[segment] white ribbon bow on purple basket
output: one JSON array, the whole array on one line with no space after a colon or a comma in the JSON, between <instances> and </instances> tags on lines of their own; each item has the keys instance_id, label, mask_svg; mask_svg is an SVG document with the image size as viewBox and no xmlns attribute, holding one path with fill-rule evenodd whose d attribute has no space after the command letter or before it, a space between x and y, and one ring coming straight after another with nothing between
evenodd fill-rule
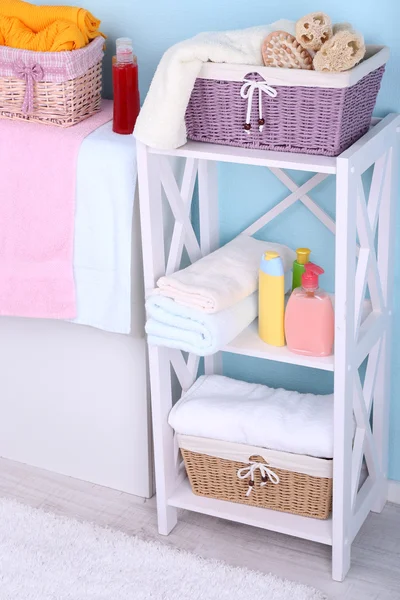
<instances>
[{"instance_id":1,"label":"white ribbon bow on purple basket","mask_svg":"<svg viewBox=\"0 0 400 600\"><path fill-rule=\"evenodd\" d=\"M260 81L244 78L240 93L241 97L247 101L247 108L246 115L245 130L248 135L251 135L251 117L253 101L253 96L256 90L258 90L258 99L259 119L258 121L260 134L263 131L265 123L265 119L263 117L263 92L274 99L278 93L276 89L267 84L265 80Z\"/></svg>"},{"instance_id":2,"label":"white ribbon bow on purple basket","mask_svg":"<svg viewBox=\"0 0 400 600\"><path fill-rule=\"evenodd\" d=\"M24 101L22 107L22 113L33 113L34 89L34 82L41 81L44 77L44 73L43 69L39 64L27 65L21 62L14 63L15 74L21 79L24 79L26 83L26 87Z\"/></svg>"}]
</instances>

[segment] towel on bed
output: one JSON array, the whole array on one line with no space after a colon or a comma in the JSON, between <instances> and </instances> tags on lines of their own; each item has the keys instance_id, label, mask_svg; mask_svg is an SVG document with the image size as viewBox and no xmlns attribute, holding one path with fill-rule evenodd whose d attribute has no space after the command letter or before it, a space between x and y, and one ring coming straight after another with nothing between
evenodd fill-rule
<instances>
[{"instance_id":1,"label":"towel on bed","mask_svg":"<svg viewBox=\"0 0 400 600\"><path fill-rule=\"evenodd\" d=\"M104 101L102 110L92 117L70 128L45 127L41 124L20 121L0 120L0 176L2 184L0 211L0 315L46 318L68 319L76 316L75 286L73 275L73 255L76 179L78 155L83 138L112 118L112 102Z\"/></svg>"},{"instance_id":2,"label":"towel on bed","mask_svg":"<svg viewBox=\"0 0 400 600\"><path fill-rule=\"evenodd\" d=\"M57 6L37 5L26 2L22 0L0 0L0 15L17 18L31 30L34 32L38 32L44 29L56 21L62 20L71 22L77 26L82 33L86 44L91 40L100 35L104 36L99 30L101 22L97 19L87 10L82 8L71 6Z\"/></svg>"},{"instance_id":3,"label":"towel on bed","mask_svg":"<svg viewBox=\"0 0 400 600\"><path fill-rule=\"evenodd\" d=\"M268 25L233 31L202 33L188 40L183 41L173 46L166 51L159 64L135 126L135 136L142 142L152 147L164 149L172 149L184 145L187 140L185 121L185 114L196 79L204 63L209 62L254 65L263 65L261 50L262 42L269 33L278 30L282 30L295 34L295 26L294 22L283 19Z\"/></svg>"},{"instance_id":4,"label":"towel on bed","mask_svg":"<svg viewBox=\"0 0 400 600\"><path fill-rule=\"evenodd\" d=\"M298 392L269 388L268 386L248 383L217 375L200 377L173 408L169 416L169 423L177 433L268 448L270 449L325 458L333 458L333 394L325 395L302 394Z\"/></svg>"},{"instance_id":5,"label":"towel on bed","mask_svg":"<svg viewBox=\"0 0 400 600\"><path fill-rule=\"evenodd\" d=\"M136 142L133 136L116 134L112 130L112 122L108 122L85 138L79 152L76 182L75 230L74 243L74 276L76 288L77 315L74 322L99 328L110 332L128 334L132 330L135 335L143 335L144 308L140 286L140 260L132 255L139 253L138 216L133 217L137 175Z\"/></svg>"},{"instance_id":6,"label":"towel on bed","mask_svg":"<svg viewBox=\"0 0 400 600\"><path fill-rule=\"evenodd\" d=\"M174 299L177 303L209 313L215 313L232 306L258 289L258 276L260 261L264 252L268 250L276 250L282 258L286 275L285 284L286 292L291 286L291 271L293 262L296 258L296 253L287 246L279 244L257 240L245 234L241 234L229 243L184 269L169 276L163 276L157 281L158 288L157 292L163 295Z\"/></svg>"},{"instance_id":7,"label":"towel on bed","mask_svg":"<svg viewBox=\"0 0 400 600\"><path fill-rule=\"evenodd\" d=\"M59 20L52 23L42 30L38 32L34 32L17 18L13 17L7 17L0 14L0 45L27 50L44 52L48 51L52 52L76 50L86 46L85 37L77 26L69 21Z\"/></svg>"},{"instance_id":8,"label":"towel on bed","mask_svg":"<svg viewBox=\"0 0 400 600\"><path fill-rule=\"evenodd\" d=\"M176 348L202 356L210 355L221 350L243 331L257 316L258 310L258 294L255 292L234 305L215 314L207 314L198 310L180 305L171 299L160 295L150 295L146 302L146 307L148 318L145 329L148 336L148 344Z\"/></svg>"}]
</instances>

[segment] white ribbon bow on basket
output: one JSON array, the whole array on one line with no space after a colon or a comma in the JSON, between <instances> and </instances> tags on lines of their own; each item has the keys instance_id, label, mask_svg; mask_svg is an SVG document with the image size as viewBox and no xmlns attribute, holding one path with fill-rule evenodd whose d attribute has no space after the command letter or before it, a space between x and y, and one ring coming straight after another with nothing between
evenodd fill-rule
<instances>
[{"instance_id":1,"label":"white ribbon bow on basket","mask_svg":"<svg viewBox=\"0 0 400 600\"><path fill-rule=\"evenodd\" d=\"M259 118L258 122L259 126L259 131L262 132L265 124L265 120L263 117L263 106L262 108L263 93L265 93L271 97L277 97L277 90L270 86L264 81L257 81L244 78L240 94L243 99L247 99L247 105L246 120L244 128L247 134L250 135L251 131L251 116L253 101L253 97L256 90L258 90L258 96Z\"/></svg>"},{"instance_id":2,"label":"white ribbon bow on basket","mask_svg":"<svg viewBox=\"0 0 400 600\"><path fill-rule=\"evenodd\" d=\"M254 461L250 461L248 466L242 468L237 471L237 476L240 480L244 480L250 478L248 490L245 497L249 497L255 484L254 475L257 470L259 470L262 478L261 487L266 486L269 480L272 484L277 485L280 481L279 476L275 472L271 470L267 464L259 462Z\"/></svg>"}]
</instances>

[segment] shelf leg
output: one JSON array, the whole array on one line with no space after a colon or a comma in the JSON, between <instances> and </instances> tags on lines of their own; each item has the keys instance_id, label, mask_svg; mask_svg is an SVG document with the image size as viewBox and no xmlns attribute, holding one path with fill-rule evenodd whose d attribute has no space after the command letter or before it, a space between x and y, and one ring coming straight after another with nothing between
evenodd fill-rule
<instances>
[{"instance_id":1,"label":"shelf leg","mask_svg":"<svg viewBox=\"0 0 400 600\"><path fill-rule=\"evenodd\" d=\"M344 543L339 547L336 542L332 550L332 578L334 581L343 582L350 568L351 562L351 545L348 543Z\"/></svg>"},{"instance_id":2,"label":"shelf leg","mask_svg":"<svg viewBox=\"0 0 400 600\"><path fill-rule=\"evenodd\" d=\"M387 168L382 190L382 195L379 216L378 243L378 265L387 317L386 331L383 338L374 396L373 429L373 434L376 445L381 475L377 497L372 507L373 512L381 512L386 504L388 492L388 448L389 430L391 358L392 334L393 293L395 241L396 207L398 190L397 173L397 140L395 139L389 151Z\"/></svg>"},{"instance_id":3,"label":"shelf leg","mask_svg":"<svg viewBox=\"0 0 400 600\"><path fill-rule=\"evenodd\" d=\"M169 349L149 346L149 361L151 384L153 432L154 438L154 456L156 483L156 493L158 524L158 530L161 535L168 535L173 529L177 523L177 509L168 505L168 500L174 491L178 477L179 464L177 453L175 449L173 429L168 425L168 416L173 404L172 395L171 367L168 357Z\"/></svg>"},{"instance_id":4,"label":"shelf leg","mask_svg":"<svg viewBox=\"0 0 400 600\"><path fill-rule=\"evenodd\" d=\"M219 247L219 215L218 192L218 167L216 161L203 160L199 160L198 173L199 201L200 244L203 256L207 255L215 250ZM205 357L204 364L205 374L222 374L222 353L217 353L211 356Z\"/></svg>"},{"instance_id":5,"label":"shelf leg","mask_svg":"<svg viewBox=\"0 0 400 600\"><path fill-rule=\"evenodd\" d=\"M374 398L373 425L373 436L375 441L381 474L379 479L376 484L378 488L376 498L372 505L371 510L377 513L381 513L387 502L388 490L388 454L390 391L390 355L391 337L390 332L388 329L383 338L375 385Z\"/></svg>"},{"instance_id":6,"label":"shelf leg","mask_svg":"<svg viewBox=\"0 0 400 600\"><path fill-rule=\"evenodd\" d=\"M352 515L351 496L352 466L353 406L353 378L354 334L355 275L356 265L356 188L348 160L339 158L337 162L336 205L336 248L335 253L336 269L335 292L335 364L334 387L334 446L333 469L333 509L332 576L335 581L343 581L350 567L351 547L350 531Z\"/></svg>"},{"instance_id":7,"label":"shelf leg","mask_svg":"<svg viewBox=\"0 0 400 600\"><path fill-rule=\"evenodd\" d=\"M177 509L168 506L168 499L176 487L178 474L178 458L175 452L172 428L168 426L168 415L172 407L172 392L171 369L168 349L149 346L148 354L150 378L155 470L158 520L159 533L167 536L177 523ZM150 155L145 145L138 143L137 147L141 226L145 287L146 295L155 287L157 279L165 273L166 262L164 240L163 211L159 163L158 156Z\"/></svg>"}]
</instances>

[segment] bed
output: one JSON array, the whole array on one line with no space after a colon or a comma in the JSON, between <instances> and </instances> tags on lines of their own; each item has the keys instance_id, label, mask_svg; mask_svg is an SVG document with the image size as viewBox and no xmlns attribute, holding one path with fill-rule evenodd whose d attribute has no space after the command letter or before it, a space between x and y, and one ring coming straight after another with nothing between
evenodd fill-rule
<instances>
[{"instance_id":1,"label":"bed","mask_svg":"<svg viewBox=\"0 0 400 600\"><path fill-rule=\"evenodd\" d=\"M146 370L146 350L143 330L144 316L138 204L134 201L136 180L135 144L133 136L115 136L109 123L88 136L83 143L79 154L76 195L74 267L78 312L75 322L7 317L0 317L0 358L2 374L0 378L0 456L144 497L150 497L153 491L151 462L148 393ZM89 164L100 172L96 186L85 176Z\"/></svg>"}]
</instances>

